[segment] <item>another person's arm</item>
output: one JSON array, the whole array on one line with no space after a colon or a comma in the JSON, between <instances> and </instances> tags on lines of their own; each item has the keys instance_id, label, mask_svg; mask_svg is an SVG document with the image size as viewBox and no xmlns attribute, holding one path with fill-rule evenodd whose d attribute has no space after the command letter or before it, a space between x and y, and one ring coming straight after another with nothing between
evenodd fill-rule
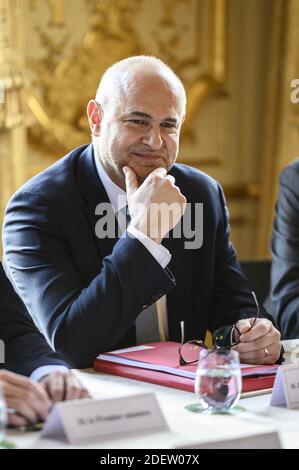
<instances>
[{"instance_id":1,"label":"another person's arm","mask_svg":"<svg viewBox=\"0 0 299 470\"><path fill-rule=\"evenodd\" d=\"M219 193L220 213L222 213L222 221L218 223L216 245L215 273L213 299L209 329L213 331L222 326L236 323L241 333L240 339L241 343L234 348L240 353L240 358L242 362L259 364L268 363L274 363L280 358L281 352L280 332L276 329L274 320L271 315L266 312L264 308L260 305L260 317L251 330L250 327L256 315L256 307L249 282L242 273L237 259L235 250L230 240L230 231L228 211L222 189L218 187Z\"/></svg>"},{"instance_id":2,"label":"another person's arm","mask_svg":"<svg viewBox=\"0 0 299 470\"><path fill-rule=\"evenodd\" d=\"M46 391L49 399L54 402L62 400L81 398L88 396L88 392L76 377L69 369L67 362L58 354L53 351L33 323L31 318L7 278L0 263L0 337L4 344L4 358L0 358L4 363L4 367L19 374L30 376L33 381L40 383ZM37 393L40 387L36 388L31 380L23 378L18 375L3 371L1 372L7 383L6 390L18 392L17 396L20 400L26 398L26 391ZM25 399L25 410L31 409L29 405ZM32 410L35 411L34 404Z\"/></svg>"},{"instance_id":3,"label":"another person's arm","mask_svg":"<svg viewBox=\"0 0 299 470\"><path fill-rule=\"evenodd\" d=\"M289 165L282 173L280 177L280 192L276 207L276 214L274 222L271 246L272 256L271 288L273 301L275 308L275 317L284 339L299 338L299 188L299 160L296 160L293 164Z\"/></svg>"},{"instance_id":4,"label":"another person's arm","mask_svg":"<svg viewBox=\"0 0 299 470\"><path fill-rule=\"evenodd\" d=\"M0 370L0 384L6 403L8 409L8 423L14 426L23 426L29 424L36 424L37 422L46 420L51 406L51 402L47 394L42 385L35 383L28 378L13 373L5 370Z\"/></svg>"},{"instance_id":5,"label":"another person's arm","mask_svg":"<svg viewBox=\"0 0 299 470\"><path fill-rule=\"evenodd\" d=\"M169 270L164 270L143 244L131 235L117 241L111 254L103 259L97 275L87 283L83 281L71 256L70 251L51 208L38 193L18 191L9 203L5 218L3 236L5 269L35 322L55 350L63 354L73 367L90 367L97 352L111 349L126 333L135 321L141 311L175 286L175 282ZM165 184L171 186L170 181L165 179Z\"/></svg>"}]
</instances>

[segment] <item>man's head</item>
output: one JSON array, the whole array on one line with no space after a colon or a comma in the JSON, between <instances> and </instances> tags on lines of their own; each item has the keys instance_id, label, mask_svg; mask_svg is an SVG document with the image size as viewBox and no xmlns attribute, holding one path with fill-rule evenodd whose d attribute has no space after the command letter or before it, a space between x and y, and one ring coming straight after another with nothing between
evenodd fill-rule
<instances>
[{"instance_id":1,"label":"man's head","mask_svg":"<svg viewBox=\"0 0 299 470\"><path fill-rule=\"evenodd\" d=\"M140 184L155 168L163 167L169 170L175 161L178 151L180 129L185 116L186 96L184 88L181 81L167 65L155 57L135 56L116 63L107 70L100 81L95 100L89 102L87 111L97 158L101 159L105 169L113 181L121 187L125 187L123 171L123 167L127 165L134 170Z\"/></svg>"}]
</instances>

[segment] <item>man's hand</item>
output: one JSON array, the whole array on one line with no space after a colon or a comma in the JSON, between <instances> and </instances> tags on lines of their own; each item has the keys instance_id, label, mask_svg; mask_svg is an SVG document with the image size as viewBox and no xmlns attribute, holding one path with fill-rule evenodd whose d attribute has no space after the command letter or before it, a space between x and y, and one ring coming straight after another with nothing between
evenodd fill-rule
<instances>
[{"instance_id":1,"label":"man's hand","mask_svg":"<svg viewBox=\"0 0 299 470\"><path fill-rule=\"evenodd\" d=\"M251 325L255 319L249 319L239 320L236 325L241 334L239 338L236 338L240 343L231 349L238 351L240 355L240 361L244 363L257 364L274 364L279 359L281 348L280 333L268 319L259 318L251 329Z\"/></svg>"},{"instance_id":2,"label":"man's hand","mask_svg":"<svg viewBox=\"0 0 299 470\"><path fill-rule=\"evenodd\" d=\"M7 407L16 410L14 414L8 412L8 423L17 427L35 423L46 420L51 404L51 403L43 387L27 378L2 369L0 372L0 384L3 391Z\"/></svg>"},{"instance_id":3,"label":"man's hand","mask_svg":"<svg viewBox=\"0 0 299 470\"><path fill-rule=\"evenodd\" d=\"M79 380L71 371L67 372L62 372L58 371L50 374L42 378L39 383L43 386L47 393L49 397L54 403L65 400L70 400L90 397L88 390L83 386Z\"/></svg>"},{"instance_id":4,"label":"man's hand","mask_svg":"<svg viewBox=\"0 0 299 470\"><path fill-rule=\"evenodd\" d=\"M139 186L135 172L130 167L126 166L123 170L125 174L128 205L131 218L131 225L144 233L159 244L165 236L179 221L185 212L186 204L186 199L175 184L174 176L168 175L165 168L158 168L148 175L144 182Z\"/></svg>"}]
</instances>

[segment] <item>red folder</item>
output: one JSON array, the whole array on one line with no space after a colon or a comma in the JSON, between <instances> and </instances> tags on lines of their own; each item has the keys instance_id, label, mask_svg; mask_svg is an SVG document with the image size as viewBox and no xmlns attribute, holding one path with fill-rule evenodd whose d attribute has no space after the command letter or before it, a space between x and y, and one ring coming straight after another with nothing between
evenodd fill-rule
<instances>
[{"instance_id":1,"label":"red folder","mask_svg":"<svg viewBox=\"0 0 299 470\"><path fill-rule=\"evenodd\" d=\"M137 380L161 385L186 391L194 392L194 379L180 376L173 373L165 372L144 368L138 363L143 362L147 363L147 367L165 366L174 368L180 370L186 370L186 366L180 366L178 362L178 353L179 343L171 342L163 342L159 343L151 343L143 346L150 346L149 349L125 352L117 351L108 353L111 357L115 356L135 361L133 365L126 365L104 360L104 358L96 358L94 362L94 369L105 373ZM256 366L242 369L242 392L254 391L272 388L274 383L275 376L278 366ZM195 372L197 365L189 365L187 369ZM251 376L244 376L250 372ZM266 367L267 373L264 373Z\"/></svg>"}]
</instances>

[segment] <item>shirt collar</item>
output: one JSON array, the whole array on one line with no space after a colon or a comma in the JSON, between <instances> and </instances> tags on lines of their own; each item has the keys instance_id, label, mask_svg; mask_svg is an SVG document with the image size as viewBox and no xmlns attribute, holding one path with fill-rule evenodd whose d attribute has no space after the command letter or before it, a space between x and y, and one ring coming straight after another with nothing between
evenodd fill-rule
<instances>
[{"instance_id":1,"label":"shirt collar","mask_svg":"<svg viewBox=\"0 0 299 470\"><path fill-rule=\"evenodd\" d=\"M101 180L105 190L107 194L115 214L127 206L127 199L126 192L121 188L113 182L106 172L102 164L101 160L94 155L95 163L99 177Z\"/></svg>"}]
</instances>

